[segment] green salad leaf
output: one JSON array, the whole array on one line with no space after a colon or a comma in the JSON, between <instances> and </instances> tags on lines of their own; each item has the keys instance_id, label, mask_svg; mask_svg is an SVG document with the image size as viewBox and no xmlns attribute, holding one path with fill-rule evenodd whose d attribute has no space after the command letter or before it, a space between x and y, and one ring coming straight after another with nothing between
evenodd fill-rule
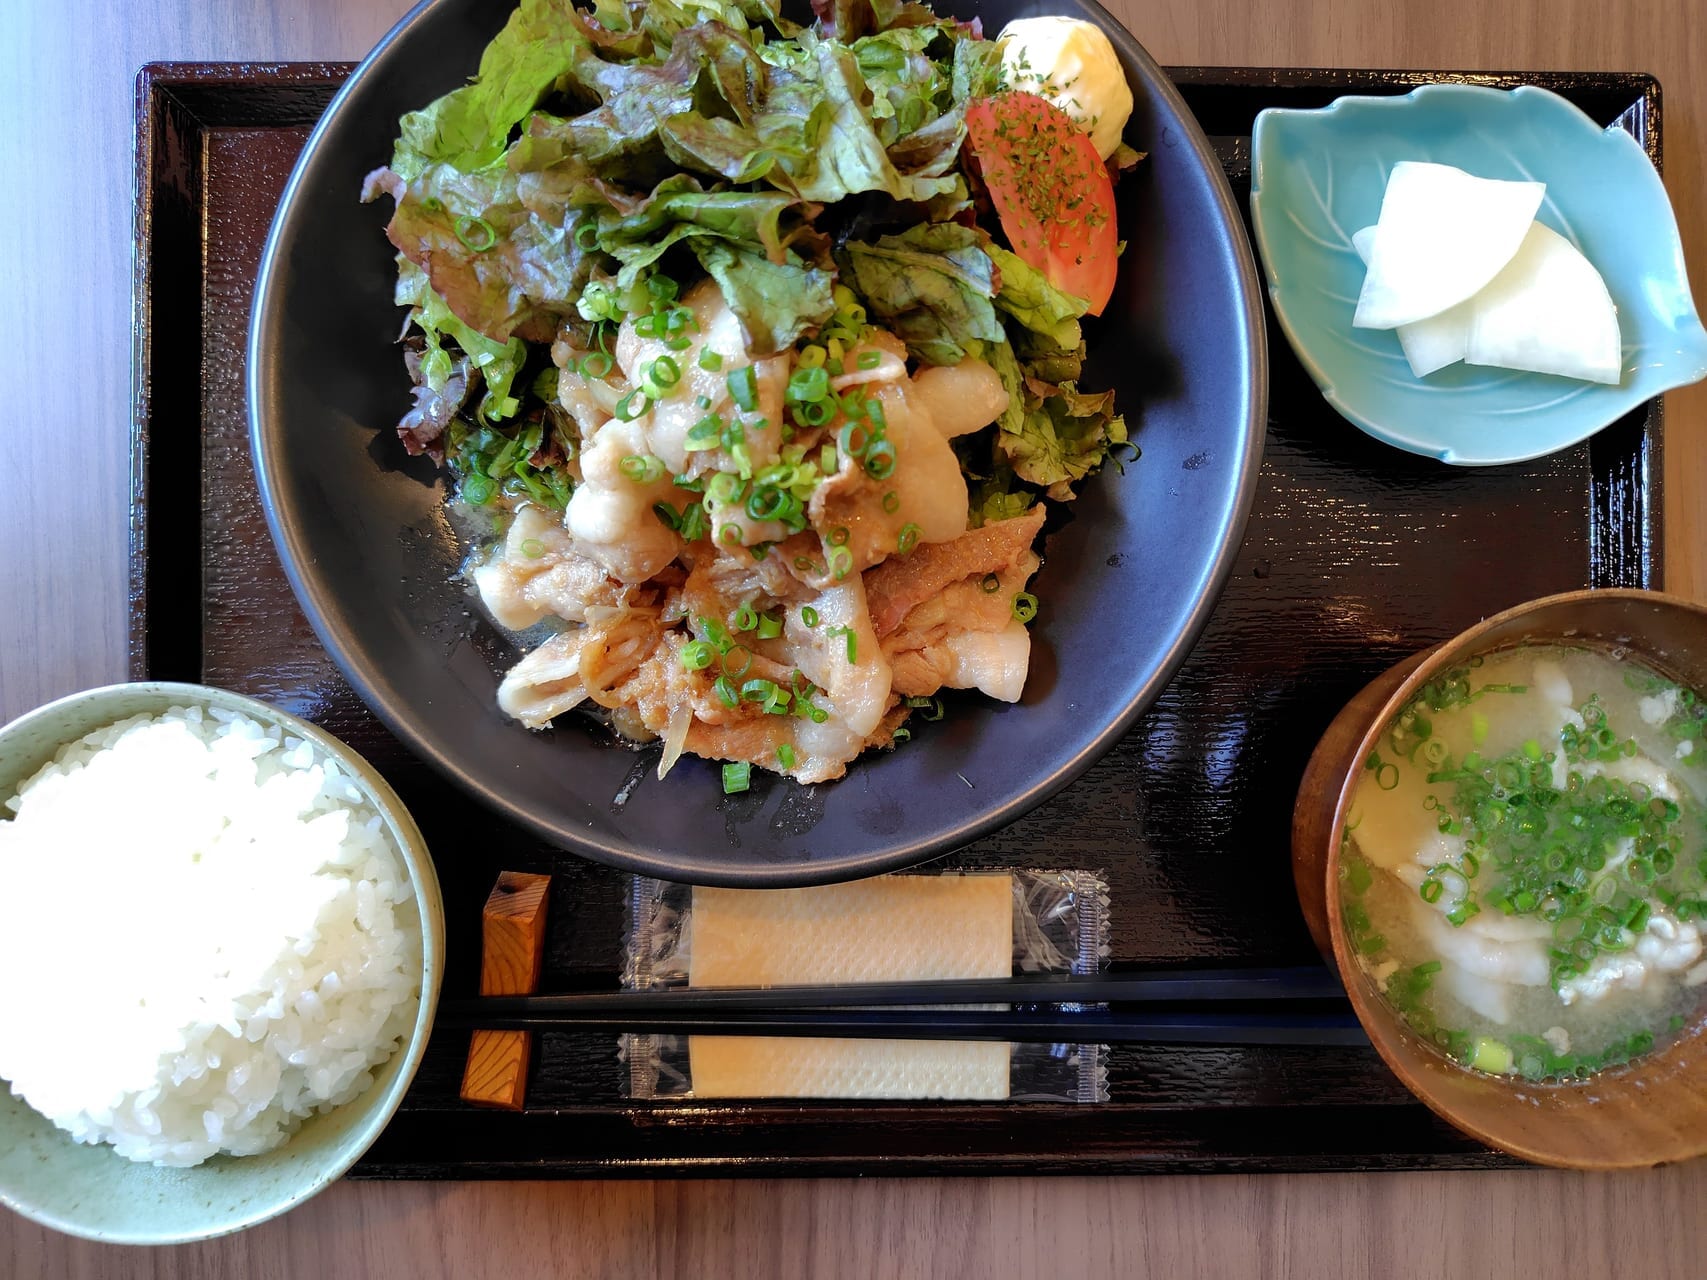
<instances>
[{"instance_id":1,"label":"green salad leaf","mask_svg":"<svg viewBox=\"0 0 1707 1280\"><path fill-rule=\"evenodd\" d=\"M451 339L465 353L472 368L480 373L487 389L482 412L496 420L513 415L518 405L511 394L512 384L527 358L526 344L517 337L502 342L492 340L459 319L432 286L426 274L401 254L398 259L399 275L393 298L398 305L412 307L412 319L425 336L426 350L420 361L421 382L435 392L442 390L457 364L443 346L443 339Z\"/></svg>"},{"instance_id":2,"label":"green salad leaf","mask_svg":"<svg viewBox=\"0 0 1707 1280\"><path fill-rule=\"evenodd\" d=\"M987 349L985 357L998 372L1009 392L1009 406L998 422L996 449L1018 479L1043 488L1049 498L1065 502L1074 496L1072 485L1099 469L1108 458L1111 447L1127 442L1125 419L1113 413L1113 393L1081 393L1073 381L1054 383L1031 376L1007 343Z\"/></svg>"},{"instance_id":3,"label":"green salad leaf","mask_svg":"<svg viewBox=\"0 0 1707 1280\"><path fill-rule=\"evenodd\" d=\"M996 291L993 265L974 229L953 223L923 223L871 243L849 241L838 258L852 288L865 298L869 312L903 339L913 355L929 364L956 364L982 343L1006 343L1006 335L992 301Z\"/></svg>"},{"instance_id":4,"label":"green salad leaf","mask_svg":"<svg viewBox=\"0 0 1707 1280\"><path fill-rule=\"evenodd\" d=\"M780 157L777 172L786 173L790 184L803 198L828 203L866 192L881 192L901 201L923 201L954 190L954 180L945 176L915 176L902 173L892 161L864 104L868 91L854 51L843 44L802 37L803 55L771 70L773 89L758 130L762 144L775 147Z\"/></svg>"},{"instance_id":5,"label":"green salad leaf","mask_svg":"<svg viewBox=\"0 0 1707 1280\"><path fill-rule=\"evenodd\" d=\"M526 118L561 77L570 72L588 45L585 29L569 0L522 0L497 37L485 48L476 80L403 117L390 168L408 182L432 164L447 164L470 173L499 161L505 151L510 130Z\"/></svg>"},{"instance_id":6,"label":"green salad leaf","mask_svg":"<svg viewBox=\"0 0 1707 1280\"><path fill-rule=\"evenodd\" d=\"M644 59L608 60L591 51L575 65L575 78L581 89L597 98L599 106L583 114L554 120L548 127L567 136L580 156L607 178L629 182L671 172L670 158L684 164L682 157L667 157L659 135L663 122L694 113L704 119L727 118L744 129L752 120L751 103L765 94L766 67L746 33L712 21L677 30L667 47L669 56L659 63Z\"/></svg>"},{"instance_id":7,"label":"green salad leaf","mask_svg":"<svg viewBox=\"0 0 1707 1280\"><path fill-rule=\"evenodd\" d=\"M583 171L570 160L550 174L519 175L503 164L468 173L446 164L432 164L406 185L396 173L384 170L369 181L372 191L389 190L397 205L386 231L396 249L427 275L436 294L460 321L495 342L505 342L515 333L541 340L550 339L559 315L570 313L592 267L588 255L565 230L568 189Z\"/></svg>"},{"instance_id":8,"label":"green salad leaf","mask_svg":"<svg viewBox=\"0 0 1707 1280\"><path fill-rule=\"evenodd\" d=\"M985 247L999 274L1000 288L995 299L996 305L1028 330L1046 340L1049 347L1058 351L1075 351L1082 341L1078 320L1086 311L1087 303L1055 288L1044 276L1013 253L992 244Z\"/></svg>"},{"instance_id":9,"label":"green salad leaf","mask_svg":"<svg viewBox=\"0 0 1707 1280\"><path fill-rule=\"evenodd\" d=\"M812 7L827 33L839 41L848 42L873 31L931 25L941 21L927 6L908 0L812 0Z\"/></svg>"},{"instance_id":10,"label":"green salad leaf","mask_svg":"<svg viewBox=\"0 0 1707 1280\"><path fill-rule=\"evenodd\" d=\"M808 330L826 323L836 310L832 295L834 276L830 271L810 265L790 250L779 263L730 241L700 239L691 244L702 266L717 282L732 311L741 324L747 349L755 355L774 353L792 344Z\"/></svg>"}]
</instances>

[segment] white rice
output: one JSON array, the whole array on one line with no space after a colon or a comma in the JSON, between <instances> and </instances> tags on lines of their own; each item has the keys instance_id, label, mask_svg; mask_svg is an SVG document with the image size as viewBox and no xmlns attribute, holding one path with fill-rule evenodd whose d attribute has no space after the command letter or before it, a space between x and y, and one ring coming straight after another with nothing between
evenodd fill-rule
<instances>
[{"instance_id":1,"label":"white rice","mask_svg":"<svg viewBox=\"0 0 1707 1280\"><path fill-rule=\"evenodd\" d=\"M219 1153L245 1156L278 1146L306 1117L356 1098L409 1032L417 1014L421 975L420 920L407 871L384 824L353 779L318 747L228 711L175 708L160 717L137 716L96 732L63 750L6 804L17 816L0 824L0 1081L80 1143L110 1143L129 1160L191 1166Z\"/></svg>"}]
</instances>

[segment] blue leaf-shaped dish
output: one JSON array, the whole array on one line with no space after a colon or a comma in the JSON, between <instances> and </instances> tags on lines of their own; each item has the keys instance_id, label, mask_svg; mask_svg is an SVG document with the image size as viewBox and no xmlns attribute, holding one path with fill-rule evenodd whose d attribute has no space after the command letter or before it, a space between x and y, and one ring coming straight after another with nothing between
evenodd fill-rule
<instances>
[{"instance_id":1,"label":"blue leaf-shaped dish","mask_svg":"<svg viewBox=\"0 0 1707 1280\"><path fill-rule=\"evenodd\" d=\"M1263 110L1253 129L1252 218L1274 309L1294 350L1329 402L1347 419L1386 444L1455 464L1480 465L1526 460L1578 443L1657 394L1707 377L1707 337L1691 298L1675 219L1659 176L1636 140L1616 126L1603 129L1564 98L1530 85L1508 91L1476 86L1431 84L1401 97L1343 97L1323 110ZM1401 159L1451 164L1481 177L1541 180L1548 188L1538 217L1577 246L1602 273L1618 311L1624 346L1624 375L1618 387L1458 363L1419 380L1412 375L1394 332L1351 328L1364 271L1349 236L1377 219L1389 171Z\"/></svg>"}]
</instances>

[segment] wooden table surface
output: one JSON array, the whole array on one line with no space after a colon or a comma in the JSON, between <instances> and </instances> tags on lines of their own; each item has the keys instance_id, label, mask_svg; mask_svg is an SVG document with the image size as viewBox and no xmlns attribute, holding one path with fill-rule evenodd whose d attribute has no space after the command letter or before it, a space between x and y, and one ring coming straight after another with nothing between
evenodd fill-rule
<instances>
[{"instance_id":1,"label":"wooden table surface","mask_svg":"<svg viewBox=\"0 0 1707 1280\"><path fill-rule=\"evenodd\" d=\"M289 1216L227 1241L170 1250L121 1250L68 1240L0 1211L0 1276L422 1277L482 1275L627 1277L1013 1275L1071 1278L1090 1275L1553 1274L1680 1276L1700 1269L1707 1163L1632 1176L1590 1176L1548 1172L1137 1179L339 1185ZM357 59L406 8L405 0L0 0L0 169L10 189L0 203L0 350L9 353L6 421L0 428L0 720L68 691L124 678L124 572L130 373L132 86L137 67L151 60ZM1665 86L1666 176L1698 287L1707 287L1707 45L1695 0L1227 0L1113 0L1112 6L1161 63L1653 71ZM1707 388L1671 397L1665 460L1669 588L1707 600L1707 556L1698 547L1707 516Z\"/></svg>"}]
</instances>

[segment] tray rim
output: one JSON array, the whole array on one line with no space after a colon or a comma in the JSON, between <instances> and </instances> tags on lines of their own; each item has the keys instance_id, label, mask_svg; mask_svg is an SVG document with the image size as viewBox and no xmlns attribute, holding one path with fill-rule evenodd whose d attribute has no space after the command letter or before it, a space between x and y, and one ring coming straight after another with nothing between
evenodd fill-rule
<instances>
[{"instance_id":1,"label":"tray rim","mask_svg":"<svg viewBox=\"0 0 1707 1280\"><path fill-rule=\"evenodd\" d=\"M170 678L172 657L154 639L165 624L194 646L193 680L200 669L199 608L174 618L172 601L201 601L199 580L178 590L149 572L148 549L162 532L160 500L174 493L170 480L149 471L155 404L161 397L153 336L159 291L173 294L193 322L172 332L192 333L198 362L201 352L200 242L160 245L175 212L195 207L200 197L200 155L195 147L174 148L174 135L237 127L308 127L356 64L347 62L160 62L143 65L136 78L136 164L128 623L131 678ZM464 1162L403 1157L380 1144L349 1176L381 1178L576 1178L889 1175L936 1176L1013 1174L1253 1172L1521 1168L1445 1129L1443 1147L1428 1151L1274 1150L1259 1142L1240 1152L1137 1148L1045 1157L970 1150L913 1155L890 1161L869 1154L782 1152L635 1154ZM1444 82L1631 90L1644 149L1658 168L1661 160L1660 83L1648 72L1519 72L1257 67L1164 67L1179 87L1304 88L1402 91L1419 83ZM1637 543L1607 573L1609 580L1655 586L1661 577L1663 397L1646 402L1633 486ZM1267 1112L1305 1127L1314 1107L1202 1107L1137 1108L1137 1126L1156 1133L1190 1130L1190 1117L1215 1114L1231 1131ZM657 1132L677 1123L656 1108L601 1102L527 1113L552 1125L598 1116L607 1124ZM697 1116L701 1132L735 1139L757 1127L780 1127L795 1108L734 1105ZM966 1120L978 1111L964 1106L866 1109L826 1105L811 1109L821 1122L843 1117ZM1361 1117L1427 1121L1422 1104L1407 1102L1363 1107ZM1589 560L1597 572L1608 549L1597 541L1591 480ZM169 269L190 250L197 288L185 289ZM198 503L187 519L177 521L199 551ZM232 110L252 93L256 103ZM169 278L178 288L157 290Z\"/></svg>"}]
</instances>

